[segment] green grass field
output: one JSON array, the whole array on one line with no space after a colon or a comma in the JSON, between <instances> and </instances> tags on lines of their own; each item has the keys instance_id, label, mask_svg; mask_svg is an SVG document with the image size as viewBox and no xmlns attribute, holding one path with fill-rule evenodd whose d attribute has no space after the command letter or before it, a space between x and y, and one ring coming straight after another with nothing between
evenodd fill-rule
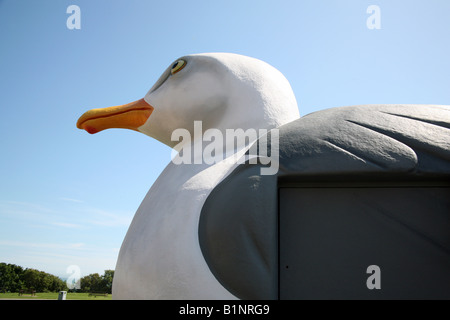
<instances>
[{"instance_id":1,"label":"green grass field","mask_svg":"<svg viewBox=\"0 0 450 320\"><path fill-rule=\"evenodd\" d=\"M36 296L32 297L31 295L25 295L19 296L18 293L0 293L0 299L31 299L29 300L38 299L42 299L57 300L59 293L36 293ZM112 295L109 293L107 297L103 296L89 296L89 293L72 293L68 292L66 296L66 300L112 300Z\"/></svg>"}]
</instances>

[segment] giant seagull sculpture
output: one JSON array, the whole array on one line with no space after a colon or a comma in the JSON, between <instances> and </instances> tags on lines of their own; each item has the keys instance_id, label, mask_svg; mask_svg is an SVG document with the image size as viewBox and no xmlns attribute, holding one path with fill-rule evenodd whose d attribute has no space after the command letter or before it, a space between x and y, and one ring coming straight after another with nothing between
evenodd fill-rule
<instances>
[{"instance_id":1,"label":"giant seagull sculpture","mask_svg":"<svg viewBox=\"0 0 450 320\"><path fill-rule=\"evenodd\" d=\"M297 179L321 181L343 176L376 178L385 177L415 180L430 177L445 181L450 175L450 107L439 105L369 105L335 108L321 111L299 118L297 103L289 83L281 73L266 63L256 59L229 53L211 53L185 56L172 63L143 99L123 106L90 110L80 117L76 127L94 133L110 128L127 128L141 132L171 147L201 149L205 143L204 139L174 141L172 133L179 128L195 137L195 121L201 121L201 134L213 129L225 136L227 129L278 130L279 170L274 175L260 175L264 164L251 162L249 148L258 141L250 139L238 147L232 146L233 154L223 154L222 161L193 160L193 164L170 162L150 189L136 213L121 247L113 283L113 297L117 299L272 299L280 298L279 275L280 269L278 212L279 200L278 185L281 180ZM434 240L443 252L450 252L449 232L439 230ZM273 149L272 131L264 138ZM442 223L450 225L449 215L439 218ZM448 272L450 261L447 256L442 262ZM420 234L422 229L416 228L412 232Z\"/></svg>"}]
</instances>

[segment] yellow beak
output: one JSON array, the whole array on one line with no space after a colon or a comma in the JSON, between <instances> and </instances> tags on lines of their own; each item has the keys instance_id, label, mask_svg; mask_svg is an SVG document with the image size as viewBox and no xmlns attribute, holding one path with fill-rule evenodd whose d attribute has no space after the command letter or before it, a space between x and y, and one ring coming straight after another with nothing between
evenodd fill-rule
<instances>
[{"instance_id":1,"label":"yellow beak","mask_svg":"<svg viewBox=\"0 0 450 320\"><path fill-rule=\"evenodd\" d=\"M134 130L136 130L145 123L151 114L154 108L143 99L141 99L128 104L99 109L93 109L86 112L77 120L77 128L86 130L89 134L94 134L103 130L111 128L124 128Z\"/></svg>"}]
</instances>

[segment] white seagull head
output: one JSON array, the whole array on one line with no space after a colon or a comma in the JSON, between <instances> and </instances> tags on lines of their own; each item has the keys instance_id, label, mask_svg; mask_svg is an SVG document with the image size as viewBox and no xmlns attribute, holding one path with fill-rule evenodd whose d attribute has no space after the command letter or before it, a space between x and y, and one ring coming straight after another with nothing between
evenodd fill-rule
<instances>
[{"instance_id":1,"label":"white seagull head","mask_svg":"<svg viewBox=\"0 0 450 320\"><path fill-rule=\"evenodd\" d=\"M173 131L180 128L187 129L192 135L194 130L194 121L202 121L202 130L213 128L223 131L227 129L271 129L297 119L299 115L296 99L289 83L280 71L260 60L232 53L204 53L185 56L173 61L143 99L121 106L89 110L79 118L76 127L94 133L110 128L126 128L138 131L152 137L173 148L178 143L170 138Z\"/></svg>"}]
</instances>

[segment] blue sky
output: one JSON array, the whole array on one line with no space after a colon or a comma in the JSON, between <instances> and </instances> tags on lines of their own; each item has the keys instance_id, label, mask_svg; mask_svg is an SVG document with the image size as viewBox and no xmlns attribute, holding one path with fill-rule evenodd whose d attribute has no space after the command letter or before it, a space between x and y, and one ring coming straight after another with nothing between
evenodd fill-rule
<instances>
[{"instance_id":1,"label":"blue sky","mask_svg":"<svg viewBox=\"0 0 450 320\"><path fill-rule=\"evenodd\" d=\"M123 104L142 98L171 62L179 56L204 52L232 52L260 58L278 68L289 80L296 95L301 115L322 109L348 105L382 103L450 104L450 0L411 1L371 0L281 1L247 0L207 1L79 0L0 0L0 105L2 113L0 131L0 261L38 269L65 277L68 265L79 265L82 275L114 269L119 249L133 215L153 182L170 160L170 148L135 131L112 129L92 136L76 128L75 123L79 116L88 109ZM68 5L77 4L81 10L81 30L69 30L66 25ZM380 7L381 29L367 29L366 20L371 16L366 11L371 4Z\"/></svg>"}]
</instances>

